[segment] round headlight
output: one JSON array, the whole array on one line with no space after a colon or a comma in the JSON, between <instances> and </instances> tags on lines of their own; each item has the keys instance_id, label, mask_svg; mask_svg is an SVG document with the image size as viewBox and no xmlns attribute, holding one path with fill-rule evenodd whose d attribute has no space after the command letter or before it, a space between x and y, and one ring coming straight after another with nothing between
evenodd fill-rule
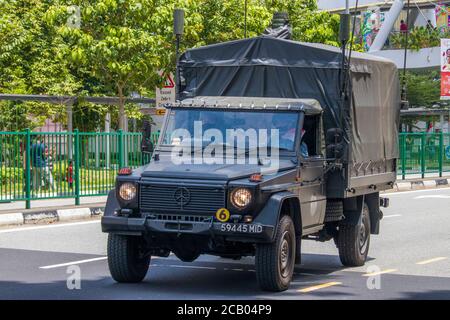
<instances>
[{"instance_id":1,"label":"round headlight","mask_svg":"<svg viewBox=\"0 0 450 320\"><path fill-rule=\"evenodd\" d=\"M233 191L232 192L231 197L231 201L234 206L239 209L242 209L246 207L251 203L252 199L252 194L250 190L246 188L238 188Z\"/></svg>"},{"instance_id":2,"label":"round headlight","mask_svg":"<svg viewBox=\"0 0 450 320\"><path fill-rule=\"evenodd\" d=\"M137 192L136 186L132 183L126 182L128 183L123 183L120 187L119 191L119 195L122 199L126 201L130 201L134 199L136 196L136 190Z\"/></svg>"}]
</instances>

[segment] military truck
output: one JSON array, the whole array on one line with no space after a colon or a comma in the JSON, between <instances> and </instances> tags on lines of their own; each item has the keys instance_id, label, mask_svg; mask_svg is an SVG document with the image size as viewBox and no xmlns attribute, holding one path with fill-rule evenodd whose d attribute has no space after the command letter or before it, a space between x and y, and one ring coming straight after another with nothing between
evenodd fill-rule
<instances>
[{"instance_id":1,"label":"military truck","mask_svg":"<svg viewBox=\"0 0 450 320\"><path fill-rule=\"evenodd\" d=\"M168 106L158 145L149 147L153 153L152 160L148 165L134 170L122 168L117 176L116 187L109 194L102 225L103 231L108 233L108 262L112 277L119 282L141 282L148 272L151 256L168 256L171 252L183 261L194 261L203 253L233 259L254 255L257 280L261 289L271 291L287 290L292 279L295 265L301 263L301 246L303 240L334 241L343 266L363 266L369 253L370 236L380 232L381 207L388 205L388 200L380 197L380 191L392 188L396 178L396 164L398 156L398 126L401 100L397 68L391 61L365 54L354 53L346 68L342 67L343 55L338 48L261 36L253 38L211 45L186 51L180 58L178 74L179 102ZM174 163L174 155L180 154L180 138L172 134L179 128L193 134L196 121L202 121L204 127L215 128L220 134L229 129L279 130L277 150L277 168L268 168L266 160L273 154L256 154L257 162L212 164L207 161L187 163ZM242 147L231 147L226 143L213 143L215 148L224 149L223 159L229 160L240 155L247 159L251 152L248 138ZM191 152L202 151L206 148L203 140L195 145L195 140ZM271 139L266 146L274 147Z\"/></svg>"}]
</instances>

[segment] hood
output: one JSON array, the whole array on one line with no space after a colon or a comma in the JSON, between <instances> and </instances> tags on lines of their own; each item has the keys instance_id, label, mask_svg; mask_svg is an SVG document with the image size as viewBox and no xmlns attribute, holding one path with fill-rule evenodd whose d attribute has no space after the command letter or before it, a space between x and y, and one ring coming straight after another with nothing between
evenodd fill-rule
<instances>
[{"instance_id":1,"label":"hood","mask_svg":"<svg viewBox=\"0 0 450 320\"><path fill-rule=\"evenodd\" d=\"M142 173L142 177L167 178L190 179L215 180L233 180L247 177L255 173L261 172L265 174L269 174L290 169L295 168L295 164L290 160L280 159L278 168L269 170L269 166L265 166L254 164L182 164L178 165L173 163L170 157L160 155L160 161L153 161L145 167Z\"/></svg>"}]
</instances>

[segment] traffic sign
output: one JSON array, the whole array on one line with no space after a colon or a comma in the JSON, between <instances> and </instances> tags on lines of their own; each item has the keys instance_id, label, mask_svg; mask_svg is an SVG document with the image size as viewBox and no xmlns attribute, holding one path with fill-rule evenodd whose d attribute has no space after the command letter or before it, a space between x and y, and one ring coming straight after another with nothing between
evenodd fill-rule
<instances>
[{"instance_id":1,"label":"traffic sign","mask_svg":"<svg viewBox=\"0 0 450 320\"><path fill-rule=\"evenodd\" d=\"M175 84L173 74L171 73L168 74L160 71L159 73L163 78L164 76L164 84L162 88L156 88L156 107L159 108L163 108L164 105L170 103L175 103L176 97Z\"/></svg>"},{"instance_id":2,"label":"traffic sign","mask_svg":"<svg viewBox=\"0 0 450 320\"><path fill-rule=\"evenodd\" d=\"M165 115L166 111L166 109L164 108L159 108L155 110L155 115L160 116L161 116Z\"/></svg>"}]
</instances>

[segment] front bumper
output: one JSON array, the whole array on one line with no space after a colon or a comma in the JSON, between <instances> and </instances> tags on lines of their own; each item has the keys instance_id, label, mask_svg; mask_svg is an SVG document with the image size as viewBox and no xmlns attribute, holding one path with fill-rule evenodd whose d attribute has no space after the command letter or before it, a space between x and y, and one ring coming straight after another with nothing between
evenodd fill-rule
<instances>
[{"instance_id":1,"label":"front bumper","mask_svg":"<svg viewBox=\"0 0 450 320\"><path fill-rule=\"evenodd\" d=\"M273 238L274 226L263 225L259 224L247 224L248 228L256 229L260 231L256 233L241 232L235 231L224 231L222 227L223 223L217 222L183 222L160 220L156 220L145 218L132 218L116 216L103 216L101 222L103 232L130 235L143 235L150 234L156 236L163 233L201 235L213 237L220 236L229 241L250 242L258 243L259 242L271 242Z\"/></svg>"}]
</instances>

